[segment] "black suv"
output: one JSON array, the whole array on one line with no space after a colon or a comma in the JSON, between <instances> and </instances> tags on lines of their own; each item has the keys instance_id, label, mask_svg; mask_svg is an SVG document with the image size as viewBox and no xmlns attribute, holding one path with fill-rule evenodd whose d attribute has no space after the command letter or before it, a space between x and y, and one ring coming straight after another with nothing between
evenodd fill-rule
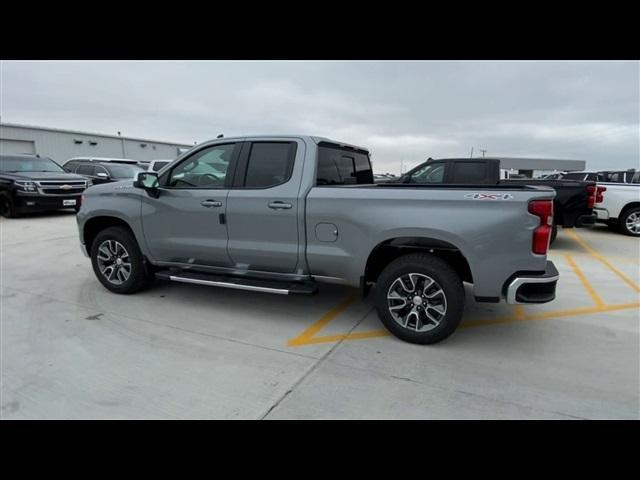
<instances>
[{"instance_id":1,"label":"black suv","mask_svg":"<svg viewBox=\"0 0 640 480\"><path fill-rule=\"evenodd\" d=\"M59 165L49 158L36 155L0 155L0 215L10 218L26 212L53 210L68 208L73 208L78 212L81 202L81 194L92 183L83 177L65 172Z\"/></svg>"},{"instance_id":2,"label":"black suv","mask_svg":"<svg viewBox=\"0 0 640 480\"><path fill-rule=\"evenodd\" d=\"M130 162L119 162L116 160L107 161L91 160L70 160L64 164L64 169L68 172L84 176L91 180L94 184L98 184L121 181L134 178L137 172L145 171L142 167Z\"/></svg>"}]
</instances>

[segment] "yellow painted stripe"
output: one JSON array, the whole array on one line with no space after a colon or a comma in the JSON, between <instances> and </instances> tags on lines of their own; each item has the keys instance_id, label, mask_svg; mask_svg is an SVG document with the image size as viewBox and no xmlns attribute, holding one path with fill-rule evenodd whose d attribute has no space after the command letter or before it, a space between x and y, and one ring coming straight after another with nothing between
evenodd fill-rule
<instances>
[{"instance_id":1,"label":"yellow painted stripe","mask_svg":"<svg viewBox=\"0 0 640 480\"><path fill-rule=\"evenodd\" d=\"M288 345L292 346L304 344L307 344L309 339L325 327L329 323L356 301L358 295L351 295L336 306L327 312L318 320L311 325L296 337L288 341Z\"/></svg>"},{"instance_id":2,"label":"yellow painted stripe","mask_svg":"<svg viewBox=\"0 0 640 480\"><path fill-rule=\"evenodd\" d=\"M625 282L625 283L638 292L640 292L640 286L627 277L627 276L611 264L605 257L600 254L595 250L574 231L574 229L569 229L568 234L590 254L595 258L602 262L606 266L615 274Z\"/></svg>"},{"instance_id":3,"label":"yellow painted stripe","mask_svg":"<svg viewBox=\"0 0 640 480\"><path fill-rule=\"evenodd\" d=\"M523 305L515 305L514 310L515 317L519 319L524 319L526 315L526 313Z\"/></svg>"},{"instance_id":4,"label":"yellow painted stripe","mask_svg":"<svg viewBox=\"0 0 640 480\"><path fill-rule=\"evenodd\" d=\"M640 302L636 303L632 303L613 305L609 305L602 307L595 306L591 307L583 307L559 311L543 312L527 314L524 317L512 316L495 317L490 319L483 319L463 322L460 326L460 329L471 328L494 325L515 323L525 321L542 320L616 311L629 309L640 308ZM347 334L342 334L303 338L297 337L289 342L289 346L297 346L351 340L356 340L389 336L389 332L385 330L376 330L372 331L362 332Z\"/></svg>"},{"instance_id":5,"label":"yellow painted stripe","mask_svg":"<svg viewBox=\"0 0 640 480\"><path fill-rule=\"evenodd\" d=\"M597 307L604 307L605 303L595 290L588 280L584 274L575 262L571 255L565 254L565 259L576 275L580 280L582 284L589 294Z\"/></svg>"}]
</instances>

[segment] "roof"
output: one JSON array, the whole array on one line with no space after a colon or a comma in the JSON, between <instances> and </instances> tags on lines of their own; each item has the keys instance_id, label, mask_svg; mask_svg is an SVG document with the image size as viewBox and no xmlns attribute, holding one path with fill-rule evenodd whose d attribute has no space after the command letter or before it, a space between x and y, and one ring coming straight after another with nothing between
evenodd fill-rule
<instances>
[{"instance_id":1,"label":"roof","mask_svg":"<svg viewBox=\"0 0 640 480\"><path fill-rule=\"evenodd\" d=\"M545 158L521 157L479 157L479 159L492 159L500 161L500 167L506 169L519 169L542 170L565 170L569 171L584 170L586 166L586 160L559 159Z\"/></svg>"},{"instance_id":2,"label":"roof","mask_svg":"<svg viewBox=\"0 0 640 480\"><path fill-rule=\"evenodd\" d=\"M193 145L184 143L153 140L144 139L135 137L122 136L82 131L38 126L9 123L0 123L0 127L5 127L29 129L50 131L57 132L76 134L86 135L100 137L112 138L129 140L161 144L174 145L182 147L193 147Z\"/></svg>"}]
</instances>

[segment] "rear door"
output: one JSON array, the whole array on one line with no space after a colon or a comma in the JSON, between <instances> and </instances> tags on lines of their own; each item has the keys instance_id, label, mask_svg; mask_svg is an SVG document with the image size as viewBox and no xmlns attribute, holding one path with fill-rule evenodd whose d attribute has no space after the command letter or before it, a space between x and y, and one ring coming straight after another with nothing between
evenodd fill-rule
<instances>
[{"instance_id":1,"label":"rear door","mask_svg":"<svg viewBox=\"0 0 640 480\"><path fill-rule=\"evenodd\" d=\"M229 239L228 250L232 263L236 269L284 273L296 273L299 257L299 193L305 148L301 140L281 139L246 142L243 147L238 164L233 187L229 194L227 202L227 218Z\"/></svg>"}]
</instances>

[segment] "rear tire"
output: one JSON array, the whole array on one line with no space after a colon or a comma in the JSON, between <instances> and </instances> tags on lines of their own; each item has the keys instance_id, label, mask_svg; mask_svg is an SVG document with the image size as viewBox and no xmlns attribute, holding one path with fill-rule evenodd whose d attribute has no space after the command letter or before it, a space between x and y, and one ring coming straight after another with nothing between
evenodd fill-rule
<instances>
[{"instance_id":1,"label":"rear tire","mask_svg":"<svg viewBox=\"0 0 640 480\"><path fill-rule=\"evenodd\" d=\"M407 342L419 344L432 344L443 340L452 334L460 323L464 307L464 289L459 275L444 261L432 255L426 254L408 254L391 262L381 273L376 284L376 306L378 315L384 325L393 335Z\"/></svg>"},{"instance_id":2,"label":"rear tire","mask_svg":"<svg viewBox=\"0 0 640 480\"><path fill-rule=\"evenodd\" d=\"M7 218L15 218L18 216L16 212L15 207L10 195L4 194L0 194L0 216Z\"/></svg>"},{"instance_id":3,"label":"rear tire","mask_svg":"<svg viewBox=\"0 0 640 480\"><path fill-rule=\"evenodd\" d=\"M124 294L134 293L148 286L153 279L153 275L145 263L143 256L135 239L130 231L122 227L110 227L98 233L91 246L91 260L94 272L100 282L109 290L115 293Z\"/></svg>"},{"instance_id":4,"label":"rear tire","mask_svg":"<svg viewBox=\"0 0 640 480\"><path fill-rule=\"evenodd\" d=\"M619 228L622 234L636 237L640 237L640 207L632 207L632 208L625 210L622 214L619 219Z\"/></svg>"}]
</instances>

